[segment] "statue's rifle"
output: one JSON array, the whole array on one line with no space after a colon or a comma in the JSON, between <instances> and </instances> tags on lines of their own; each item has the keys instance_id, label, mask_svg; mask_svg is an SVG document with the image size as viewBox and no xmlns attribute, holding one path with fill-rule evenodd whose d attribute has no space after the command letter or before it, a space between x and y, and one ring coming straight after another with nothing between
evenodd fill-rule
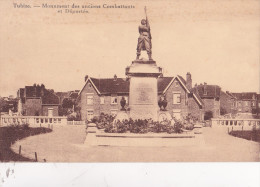
<instances>
[{"instance_id":1,"label":"statue's rifle","mask_svg":"<svg viewBox=\"0 0 260 187\"><path fill-rule=\"evenodd\" d=\"M149 34L151 40L152 38L151 33L150 29L151 31L148 19L146 9L146 5L144 9L145 10L146 20L146 24L149 29Z\"/></svg>"}]
</instances>

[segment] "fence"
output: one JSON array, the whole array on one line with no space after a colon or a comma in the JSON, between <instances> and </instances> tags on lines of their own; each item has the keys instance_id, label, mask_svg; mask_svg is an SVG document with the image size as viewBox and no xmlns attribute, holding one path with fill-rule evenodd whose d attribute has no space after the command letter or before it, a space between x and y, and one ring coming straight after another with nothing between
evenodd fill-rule
<instances>
[{"instance_id":1,"label":"fence","mask_svg":"<svg viewBox=\"0 0 260 187\"><path fill-rule=\"evenodd\" d=\"M85 121L76 121L72 120L74 121L67 121L67 124L70 125L85 125L86 124Z\"/></svg>"},{"instance_id":2,"label":"fence","mask_svg":"<svg viewBox=\"0 0 260 187\"><path fill-rule=\"evenodd\" d=\"M252 130L253 128L258 129L260 129L260 119L211 119L211 124L213 128L216 127L232 127L232 129L237 130L242 130L240 129L247 130Z\"/></svg>"},{"instance_id":3,"label":"fence","mask_svg":"<svg viewBox=\"0 0 260 187\"><path fill-rule=\"evenodd\" d=\"M1 121L0 125L3 126L7 126L12 124L19 125L25 124L28 123L29 125L33 125L56 124L67 124L67 117L63 117L55 116L51 117L45 116L1 116Z\"/></svg>"}]
</instances>

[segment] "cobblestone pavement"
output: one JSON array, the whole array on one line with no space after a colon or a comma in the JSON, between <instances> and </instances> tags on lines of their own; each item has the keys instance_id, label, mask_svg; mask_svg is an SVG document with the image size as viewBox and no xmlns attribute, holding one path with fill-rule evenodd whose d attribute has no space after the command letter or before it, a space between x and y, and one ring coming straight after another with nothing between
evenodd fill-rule
<instances>
[{"instance_id":1,"label":"cobblestone pavement","mask_svg":"<svg viewBox=\"0 0 260 187\"><path fill-rule=\"evenodd\" d=\"M48 134L33 136L16 142L11 148L16 152L19 150L19 145L22 145L22 154L27 157L34 158L34 152L37 152L39 162L45 160L48 162L179 162L177 161L186 162L212 162L216 161L223 162L233 162L242 161L246 162L255 161L260 161L259 151L260 147L259 143L238 138L228 135L226 129L215 129L207 127L203 128L203 132L200 143L198 145L190 144L184 145L181 143L182 139L175 139L180 142L180 146L162 147L138 147L102 146L88 147L84 144L85 138L85 126L62 126L55 126L53 132Z\"/></svg>"}]
</instances>

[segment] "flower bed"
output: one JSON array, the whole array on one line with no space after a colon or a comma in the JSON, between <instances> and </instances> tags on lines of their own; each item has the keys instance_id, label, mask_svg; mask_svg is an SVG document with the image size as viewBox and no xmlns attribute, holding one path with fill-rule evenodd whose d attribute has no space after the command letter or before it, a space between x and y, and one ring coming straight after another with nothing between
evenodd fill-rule
<instances>
[{"instance_id":1,"label":"flower bed","mask_svg":"<svg viewBox=\"0 0 260 187\"><path fill-rule=\"evenodd\" d=\"M128 132L133 133L144 134L149 132L158 133L165 133L165 132L170 134L173 133L182 133L183 129L192 130L194 125L182 123L181 121L174 119L174 122L167 120L165 120L161 122L154 121L150 119L148 120L140 120L142 119L134 120L131 119L127 120L119 121L114 121L114 117L109 115L103 114L101 116L97 118L97 117L92 120L92 122L97 124L97 128L100 129L104 129L105 132L110 133L124 133Z\"/></svg>"}]
</instances>

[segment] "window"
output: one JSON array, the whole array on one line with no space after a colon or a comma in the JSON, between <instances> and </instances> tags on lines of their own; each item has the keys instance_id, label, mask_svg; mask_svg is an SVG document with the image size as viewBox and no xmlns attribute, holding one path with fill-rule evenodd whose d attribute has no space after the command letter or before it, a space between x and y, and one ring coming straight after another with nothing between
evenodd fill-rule
<instances>
[{"instance_id":1,"label":"window","mask_svg":"<svg viewBox=\"0 0 260 187\"><path fill-rule=\"evenodd\" d=\"M252 106L255 106L255 102L252 102Z\"/></svg>"},{"instance_id":2,"label":"window","mask_svg":"<svg viewBox=\"0 0 260 187\"><path fill-rule=\"evenodd\" d=\"M173 104L180 104L181 102L181 94L179 93L173 93Z\"/></svg>"},{"instance_id":3,"label":"window","mask_svg":"<svg viewBox=\"0 0 260 187\"><path fill-rule=\"evenodd\" d=\"M100 104L104 104L105 102L105 98L106 97L102 96L100 98Z\"/></svg>"},{"instance_id":4,"label":"window","mask_svg":"<svg viewBox=\"0 0 260 187\"><path fill-rule=\"evenodd\" d=\"M246 100L245 105L246 106L248 106L248 102Z\"/></svg>"},{"instance_id":5,"label":"window","mask_svg":"<svg viewBox=\"0 0 260 187\"><path fill-rule=\"evenodd\" d=\"M117 102L117 95L111 95L111 104L117 104L118 100Z\"/></svg>"},{"instance_id":6,"label":"window","mask_svg":"<svg viewBox=\"0 0 260 187\"><path fill-rule=\"evenodd\" d=\"M87 105L93 105L93 95L91 94L92 95L88 94L87 95Z\"/></svg>"}]
</instances>

